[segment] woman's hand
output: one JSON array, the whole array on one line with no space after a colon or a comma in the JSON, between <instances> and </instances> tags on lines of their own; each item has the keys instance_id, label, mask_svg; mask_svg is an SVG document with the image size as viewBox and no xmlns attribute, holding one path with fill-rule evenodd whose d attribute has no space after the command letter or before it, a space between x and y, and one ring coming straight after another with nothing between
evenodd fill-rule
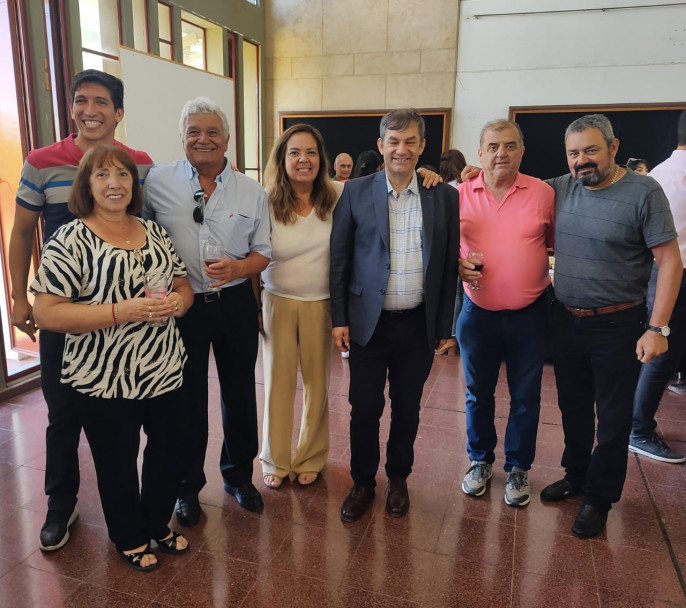
<instances>
[{"instance_id":1,"label":"woman's hand","mask_svg":"<svg viewBox=\"0 0 686 608\"><path fill-rule=\"evenodd\" d=\"M130 322L139 322L158 321L174 315L174 311L175 305L169 300L169 296L162 300L148 297L126 299L116 304L116 313L118 324Z\"/></svg>"}]
</instances>

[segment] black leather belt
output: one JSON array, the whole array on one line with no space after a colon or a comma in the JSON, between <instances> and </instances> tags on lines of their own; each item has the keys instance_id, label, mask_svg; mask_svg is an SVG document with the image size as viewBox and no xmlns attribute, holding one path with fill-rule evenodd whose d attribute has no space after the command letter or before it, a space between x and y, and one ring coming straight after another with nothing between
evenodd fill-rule
<instances>
[{"instance_id":1,"label":"black leather belt","mask_svg":"<svg viewBox=\"0 0 686 608\"><path fill-rule=\"evenodd\" d=\"M203 302L208 303L215 302L220 300L222 291L220 290L218 291L214 291L199 293L195 294L195 302Z\"/></svg>"},{"instance_id":2,"label":"black leather belt","mask_svg":"<svg viewBox=\"0 0 686 608\"><path fill-rule=\"evenodd\" d=\"M410 309L392 310L382 309L381 313L385 316L392 319L396 319L406 317L416 313L420 311L424 308L424 303L414 308Z\"/></svg>"}]
</instances>

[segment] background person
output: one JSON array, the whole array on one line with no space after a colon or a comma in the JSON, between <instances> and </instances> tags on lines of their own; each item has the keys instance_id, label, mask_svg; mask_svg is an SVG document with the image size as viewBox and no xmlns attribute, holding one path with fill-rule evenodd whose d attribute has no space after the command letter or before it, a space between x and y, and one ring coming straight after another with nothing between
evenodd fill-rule
<instances>
[{"instance_id":1,"label":"background person","mask_svg":"<svg viewBox=\"0 0 686 608\"><path fill-rule=\"evenodd\" d=\"M265 398L261 459L264 483L271 488L278 488L290 474L304 486L313 483L328 459L329 447L328 387L332 344L329 286L329 259L332 210L344 188L328 178L328 162L321 133L307 124L297 124L286 130L277 141L270 156L265 175L271 219L272 258L261 276L264 287L261 296ZM303 407L297 446L293 456L291 448L298 365L302 373L303 389Z\"/></svg>"},{"instance_id":2,"label":"background person","mask_svg":"<svg viewBox=\"0 0 686 608\"><path fill-rule=\"evenodd\" d=\"M85 152L96 146L112 144L127 151L136 162L141 180L145 177L152 162L146 153L133 150L114 140L115 129L124 116L124 85L118 78L97 70L84 70L73 77L70 92L70 112L78 132L54 144L30 152L25 162L17 191L15 215L9 248L9 264L12 287L12 324L35 341L36 326L27 294L28 278L36 228L42 216L44 223L44 239L46 243L60 226L74 219L67 206L77 168ZM65 340L64 334L43 328L39 335L41 386L48 409L48 424L46 432L45 492L48 497L48 511L40 535L40 548L45 551L57 550L69 540L69 528L78 516L76 505L80 480L78 454L81 425L71 393L60 381L60 377Z\"/></svg>"},{"instance_id":3,"label":"background person","mask_svg":"<svg viewBox=\"0 0 686 608\"><path fill-rule=\"evenodd\" d=\"M648 175L649 171L650 171L648 163L644 159L634 158L630 158L627 160L626 167L632 170L636 173L644 175Z\"/></svg>"},{"instance_id":4,"label":"background person","mask_svg":"<svg viewBox=\"0 0 686 608\"><path fill-rule=\"evenodd\" d=\"M461 151L454 149L448 149L441 154L439 168L439 173L444 182L455 187L462 181L460 176L467 164L464 156Z\"/></svg>"},{"instance_id":5,"label":"background person","mask_svg":"<svg viewBox=\"0 0 686 608\"><path fill-rule=\"evenodd\" d=\"M367 150L360 153L358 156L354 166L353 178L361 177L375 173L381 170L383 159L376 150Z\"/></svg>"},{"instance_id":6,"label":"background person","mask_svg":"<svg viewBox=\"0 0 686 608\"><path fill-rule=\"evenodd\" d=\"M344 183L350 178L353 168L353 159L348 153L341 153L336 158L334 164L334 176L333 181Z\"/></svg>"},{"instance_id":7,"label":"background person","mask_svg":"<svg viewBox=\"0 0 686 608\"><path fill-rule=\"evenodd\" d=\"M31 289L35 296L35 317L39 326L67 333L61 381L71 388L92 452L98 480L98 487L110 538L131 567L145 572L158 566L149 544L151 537L165 553L184 553L188 547L187 539L167 528L175 502L178 479L178 445L184 438L178 415L182 404L183 367L186 355L173 319L156 328L148 322L182 316L192 303L192 293L183 264L177 257L166 233L155 223L133 217L143 207L137 167L125 151L110 145L91 149L85 155L74 181L68 209L78 218L59 229L45 246L41 264ZM162 273L168 276L169 294L162 300L145 297L145 274ZM147 434L140 491L137 464L141 427Z\"/></svg>"},{"instance_id":8,"label":"background person","mask_svg":"<svg viewBox=\"0 0 686 608\"><path fill-rule=\"evenodd\" d=\"M669 158L656 166L648 175L660 184L668 200L676 229L682 267L681 281L678 295L669 320L670 333L668 337L669 347L667 352L642 365L634 399L633 421L629 445L629 450L662 462L679 463L686 461L684 455L674 452L657 432L655 416L669 379L677 370L686 352L686 110L679 115L677 130L678 145ZM653 263L648 289L647 303L649 316L653 310L657 289L658 267Z\"/></svg>"},{"instance_id":9,"label":"background person","mask_svg":"<svg viewBox=\"0 0 686 608\"><path fill-rule=\"evenodd\" d=\"M466 166L466 161L464 156L458 149L448 149L441 154L439 168L439 173L444 183L456 187L462 182L461 174ZM458 342L456 337L457 329L456 331L458 317L461 310L464 290L461 281L458 281L453 319L453 335L447 340L443 346L435 350L435 355L446 355L458 348Z\"/></svg>"}]
</instances>

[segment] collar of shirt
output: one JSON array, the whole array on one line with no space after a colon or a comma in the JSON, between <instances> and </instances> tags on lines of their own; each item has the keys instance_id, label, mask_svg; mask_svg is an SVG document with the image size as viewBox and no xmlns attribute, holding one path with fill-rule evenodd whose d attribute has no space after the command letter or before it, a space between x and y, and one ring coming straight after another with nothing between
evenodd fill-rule
<instances>
[{"instance_id":1,"label":"collar of shirt","mask_svg":"<svg viewBox=\"0 0 686 608\"><path fill-rule=\"evenodd\" d=\"M412 179L408 186L402 190L400 194L404 192L409 191L413 194L419 194L418 182L417 175L416 171L413 170ZM387 190L388 194L395 196L395 191L389 180L388 176L386 173Z\"/></svg>"},{"instance_id":2,"label":"collar of shirt","mask_svg":"<svg viewBox=\"0 0 686 608\"><path fill-rule=\"evenodd\" d=\"M215 181L219 183L226 183L231 177L233 173L230 162L226 159L226 164L223 170L215 177ZM185 171L187 176L190 180L194 179L198 180L198 171L186 158L185 163Z\"/></svg>"}]
</instances>

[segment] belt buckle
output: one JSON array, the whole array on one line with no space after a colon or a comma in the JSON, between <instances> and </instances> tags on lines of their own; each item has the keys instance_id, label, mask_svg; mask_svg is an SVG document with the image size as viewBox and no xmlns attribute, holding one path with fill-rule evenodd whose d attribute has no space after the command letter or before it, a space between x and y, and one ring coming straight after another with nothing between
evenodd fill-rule
<instances>
[{"instance_id":1,"label":"belt buckle","mask_svg":"<svg viewBox=\"0 0 686 608\"><path fill-rule=\"evenodd\" d=\"M219 300L221 296L221 291L217 291L215 292L204 292L203 294L204 302L207 303L214 302Z\"/></svg>"}]
</instances>

